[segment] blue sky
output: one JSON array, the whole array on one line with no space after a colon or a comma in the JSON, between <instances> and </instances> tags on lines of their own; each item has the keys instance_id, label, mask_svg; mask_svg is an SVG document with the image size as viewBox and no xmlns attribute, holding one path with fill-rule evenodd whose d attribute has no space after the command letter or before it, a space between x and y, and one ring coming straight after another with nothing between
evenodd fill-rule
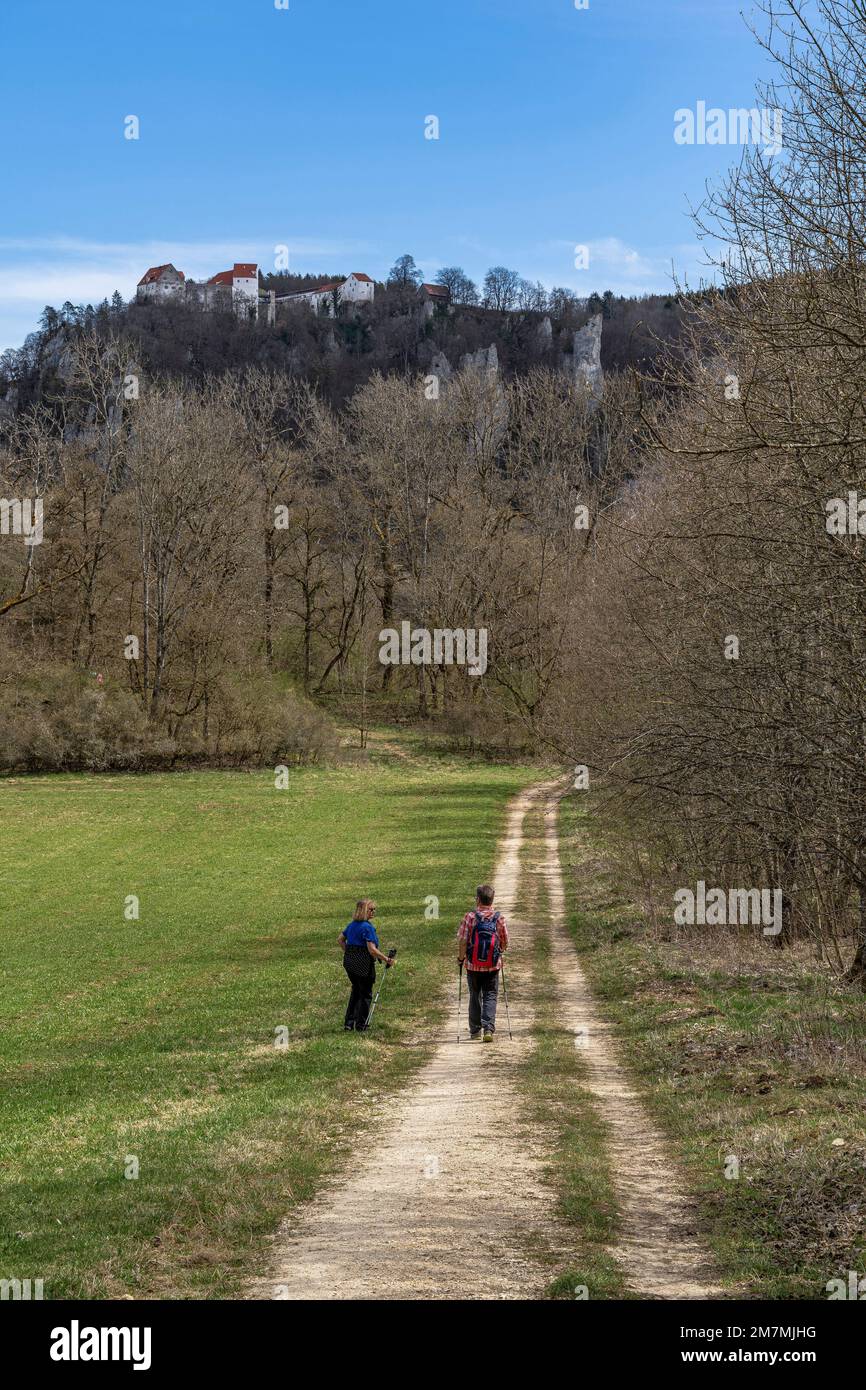
<instances>
[{"instance_id":1,"label":"blue sky","mask_svg":"<svg viewBox=\"0 0 866 1390\"><path fill-rule=\"evenodd\" d=\"M4 152L4 215L0 224L0 348L19 345L46 303L97 301L117 288L128 298L146 267L169 260L193 277L212 274L241 259L273 268L275 247L287 244L293 272L365 272L382 279L398 254L412 252L428 279L443 265L460 264L477 280L491 264L506 264L545 284L630 293L670 287L672 265L693 284L707 274L687 209L738 155L731 148L675 144L674 112L703 100L713 107L751 106L763 59L735 0L591 0L584 11L571 0L293 0L282 11L270 0L43 0L6 7L3 24L0 115ZM140 139L124 139L124 118L139 117ZM573 265L578 243L590 247L589 270ZM425 140L425 117L439 117L439 140Z\"/></svg>"}]
</instances>

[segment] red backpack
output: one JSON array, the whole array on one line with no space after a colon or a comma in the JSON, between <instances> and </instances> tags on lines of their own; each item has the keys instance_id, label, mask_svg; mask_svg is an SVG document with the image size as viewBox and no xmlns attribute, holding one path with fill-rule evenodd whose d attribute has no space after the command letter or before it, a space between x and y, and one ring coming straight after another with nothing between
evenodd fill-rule
<instances>
[{"instance_id":1,"label":"red backpack","mask_svg":"<svg viewBox=\"0 0 866 1390\"><path fill-rule=\"evenodd\" d=\"M495 969L498 965L501 953L500 940L497 925L500 915L498 911L493 913L491 917L484 917L477 909L474 914L475 922L469 937L466 962L468 970L487 969Z\"/></svg>"}]
</instances>

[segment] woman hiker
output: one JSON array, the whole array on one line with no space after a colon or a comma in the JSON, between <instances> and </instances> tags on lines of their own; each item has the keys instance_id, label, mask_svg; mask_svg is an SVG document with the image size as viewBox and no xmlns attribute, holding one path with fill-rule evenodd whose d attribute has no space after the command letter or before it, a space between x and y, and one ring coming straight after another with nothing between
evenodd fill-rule
<instances>
[{"instance_id":1,"label":"woman hiker","mask_svg":"<svg viewBox=\"0 0 866 1390\"><path fill-rule=\"evenodd\" d=\"M367 1027L375 975L375 960L382 961L387 969L394 963L379 948L378 936L371 920L376 912L376 904L367 898L357 901L354 918L340 934L338 940L343 950L343 964L352 986L343 1027L347 1031L364 1031Z\"/></svg>"}]
</instances>

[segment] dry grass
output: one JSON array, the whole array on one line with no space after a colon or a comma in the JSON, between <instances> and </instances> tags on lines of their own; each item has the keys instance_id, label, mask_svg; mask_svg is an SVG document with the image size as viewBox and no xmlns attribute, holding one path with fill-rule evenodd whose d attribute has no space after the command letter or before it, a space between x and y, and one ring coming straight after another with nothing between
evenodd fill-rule
<instances>
[{"instance_id":1,"label":"dry grass","mask_svg":"<svg viewBox=\"0 0 866 1390\"><path fill-rule=\"evenodd\" d=\"M715 929L673 930L656 917L651 924L622 890L622 881L590 822L568 801L563 808L563 860L572 885L575 932L586 970L657 1113L677 1146L700 1200L709 1238L725 1272L763 1298L824 1298L826 1282L850 1269L863 1270L866 1222L866 997L850 989L806 940L780 951L747 934ZM724 1176L731 1157L739 1164L739 1178Z\"/></svg>"}]
</instances>

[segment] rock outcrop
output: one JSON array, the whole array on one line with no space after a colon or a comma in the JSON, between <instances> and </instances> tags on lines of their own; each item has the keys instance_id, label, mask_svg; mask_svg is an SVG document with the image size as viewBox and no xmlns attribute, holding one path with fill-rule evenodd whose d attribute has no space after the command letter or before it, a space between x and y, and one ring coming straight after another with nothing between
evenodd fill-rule
<instances>
[{"instance_id":1,"label":"rock outcrop","mask_svg":"<svg viewBox=\"0 0 866 1390\"><path fill-rule=\"evenodd\" d=\"M545 316L541 322L536 326L536 340L538 348L542 351L546 351L551 348L553 341L553 331L552 322L549 316Z\"/></svg>"},{"instance_id":2,"label":"rock outcrop","mask_svg":"<svg viewBox=\"0 0 866 1390\"><path fill-rule=\"evenodd\" d=\"M453 370L448 358L444 352L438 351L433 354L428 371L430 375L437 377L442 384L447 384L451 379L453 375Z\"/></svg>"},{"instance_id":3,"label":"rock outcrop","mask_svg":"<svg viewBox=\"0 0 866 1390\"><path fill-rule=\"evenodd\" d=\"M601 398L604 377L601 362L602 316L600 313L591 318L586 325L574 333L573 348L572 369L576 382L588 388L596 402Z\"/></svg>"},{"instance_id":4,"label":"rock outcrop","mask_svg":"<svg viewBox=\"0 0 866 1390\"><path fill-rule=\"evenodd\" d=\"M0 399L0 416L6 416L13 417L17 411L19 399L19 389L17 385L13 383L9 387L6 393Z\"/></svg>"},{"instance_id":5,"label":"rock outcrop","mask_svg":"<svg viewBox=\"0 0 866 1390\"><path fill-rule=\"evenodd\" d=\"M475 369L495 374L499 372L498 354L495 343L488 348L480 348L473 353L467 353L462 356L460 364L461 370Z\"/></svg>"}]
</instances>

